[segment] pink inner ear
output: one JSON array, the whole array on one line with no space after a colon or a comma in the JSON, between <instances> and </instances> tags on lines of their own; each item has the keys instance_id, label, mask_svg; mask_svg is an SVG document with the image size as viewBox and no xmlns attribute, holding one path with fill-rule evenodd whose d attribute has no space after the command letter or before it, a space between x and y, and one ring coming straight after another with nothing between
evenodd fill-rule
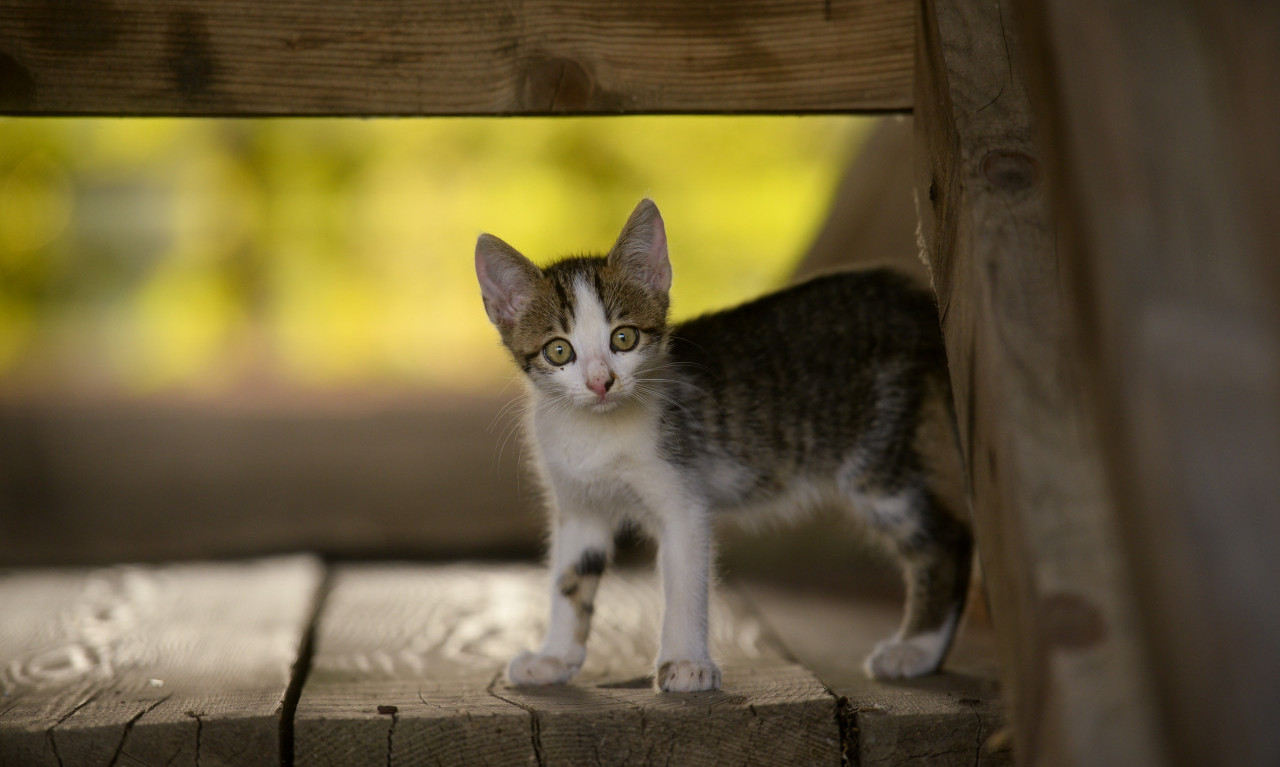
<instances>
[{"instance_id":1,"label":"pink inner ear","mask_svg":"<svg viewBox=\"0 0 1280 767\"><path fill-rule=\"evenodd\" d=\"M483 234L477 241L475 256L475 267L487 314L494 324L514 324L531 301L531 296L528 271L520 261L525 261L524 257L497 238ZM535 269L530 262L528 269Z\"/></svg>"},{"instance_id":2,"label":"pink inner ear","mask_svg":"<svg viewBox=\"0 0 1280 767\"><path fill-rule=\"evenodd\" d=\"M652 237L647 255L647 266L646 271L649 284L659 291L664 293L669 291L672 283L672 276L664 224L662 219L655 209L655 217L652 223Z\"/></svg>"},{"instance_id":3,"label":"pink inner ear","mask_svg":"<svg viewBox=\"0 0 1280 767\"><path fill-rule=\"evenodd\" d=\"M644 282L658 292L665 293L669 291L672 280L664 222L657 208L650 199L641 200L631 215L610 255L611 260L616 259L625 269L642 278Z\"/></svg>"}]
</instances>

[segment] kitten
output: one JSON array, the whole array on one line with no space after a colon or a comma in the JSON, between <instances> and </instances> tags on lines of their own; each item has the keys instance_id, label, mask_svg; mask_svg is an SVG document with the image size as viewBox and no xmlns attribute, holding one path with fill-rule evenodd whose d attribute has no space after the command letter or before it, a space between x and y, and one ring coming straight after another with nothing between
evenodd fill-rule
<instances>
[{"instance_id":1,"label":"kitten","mask_svg":"<svg viewBox=\"0 0 1280 767\"><path fill-rule=\"evenodd\" d=\"M569 257L541 269L504 242L486 233L478 238L475 263L486 312L527 381L526 437L552 507L552 580L550 620L542 649L517 656L506 671L513 684L553 684L568 681L583 665L597 588L620 525L633 524L657 539L665 605L654 683L663 692L718 689L722 674L708 653L708 592L712 563L711 515L762 511L786 514L836 499L887 540L907 574L905 621L895 636L879 644L864 665L873 678L903 678L933 673L949 648L967 594L972 544L967 527L946 510L930 487L917 439L926 399L951 396L933 297L887 269L824 276L738 307L671 326L667 319L672 274L662 218L652 201L642 200L607 257Z\"/></svg>"}]
</instances>

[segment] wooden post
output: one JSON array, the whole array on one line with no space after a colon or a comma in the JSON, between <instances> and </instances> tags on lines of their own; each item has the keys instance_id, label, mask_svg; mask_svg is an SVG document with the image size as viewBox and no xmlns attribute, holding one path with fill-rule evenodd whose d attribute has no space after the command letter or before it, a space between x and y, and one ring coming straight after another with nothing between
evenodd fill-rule
<instances>
[{"instance_id":1,"label":"wooden post","mask_svg":"<svg viewBox=\"0 0 1280 767\"><path fill-rule=\"evenodd\" d=\"M1015 734L1015 757L1023 765L1155 765L1162 760L1130 589L1097 456L1097 440L1074 377L1078 366L1056 251L1054 220L1045 203L1046 174L1033 141L1019 58L1019 41L1008 8L998 3L923 0L920 7L916 69L917 201L947 344L964 451L968 465L977 540L997 634Z\"/></svg>"},{"instance_id":2,"label":"wooden post","mask_svg":"<svg viewBox=\"0 0 1280 767\"><path fill-rule=\"evenodd\" d=\"M1082 338L1081 370L1093 395L1109 480L1151 657L1147 670L1158 688L1162 730L1175 764L1280 765L1280 555L1280 184L1280 4L1197 0L1154 4L1125 0L1021 0L1017 7L1027 37L1033 101L1045 141L1061 229L1063 271L1070 281L1068 312Z\"/></svg>"}]
</instances>

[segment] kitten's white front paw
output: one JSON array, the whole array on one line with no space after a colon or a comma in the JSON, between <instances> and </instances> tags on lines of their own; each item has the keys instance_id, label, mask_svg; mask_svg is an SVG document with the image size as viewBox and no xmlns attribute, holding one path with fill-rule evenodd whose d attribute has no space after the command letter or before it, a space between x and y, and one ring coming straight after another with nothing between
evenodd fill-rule
<instances>
[{"instance_id":1,"label":"kitten's white front paw","mask_svg":"<svg viewBox=\"0 0 1280 767\"><path fill-rule=\"evenodd\" d=\"M715 690L721 687L721 671L711 660L678 660L661 662L657 674L657 684L660 690L666 692L689 692Z\"/></svg>"},{"instance_id":2,"label":"kitten's white front paw","mask_svg":"<svg viewBox=\"0 0 1280 767\"><path fill-rule=\"evenodd\" d=\"M573 653L574 657L566 658L558 656L525 651L511 661L507 669L507 680L514 685L544 685L565 683L580 669L586 652Z\"/></svg>"},{"instance_id":3,"label":"kitten's white front paw","mask_svg":"<svg viewBox=\"0 0 1280 767\"><path fill-rule=\"evenodd\" d=\"M884 680L913 678L934 673L938 668L942 659L942 652L937 638L930 634L914 637L906 640L892 639L880 643L865 661L864 667L868 675L876 679Z\"/></svg>"}]
</instances>

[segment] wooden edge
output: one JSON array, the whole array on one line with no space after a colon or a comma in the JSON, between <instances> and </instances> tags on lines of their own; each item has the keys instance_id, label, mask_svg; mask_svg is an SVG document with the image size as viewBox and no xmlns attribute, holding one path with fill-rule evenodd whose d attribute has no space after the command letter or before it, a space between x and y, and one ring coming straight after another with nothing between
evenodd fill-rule
<instances>
[{"instance_id":1,"label":"wooden edge","mask_svg":"<svg viewBox=\"0 0 1280 767\"><path fill-rule=\"evenodd\" d=\"M910 109L912 9L908 0L866 0L824 5L766 0L714 6L676 2L652 4L531 1L517 7L495 0L464 3L429 0L412 4L375 0L354 5L336 0L257 2L250 0L167 0L161 3L128 0L70 8L29 0L8 0L0 5L0 113L35 115L501 115L524 114L779 113Z\"/></svg>"},{"instance_id":2,"label":"wooden edge","mask_svg":"<svg viewBox=\"0 0 1280 767\"><path fill-rule=\"evenodd\" d=\"M969 473L977 542L986 578L1020 761L1050 764L1159 764L1161 751L1153 726L1153 697L1143 670L1143 648L1133 617L1132 596L1098 463L1096 435L1090 431L1076 377L1079 366L1069 329L1054 240L1054 222L1045 200L1046 181L1033 136L1023 83L1017 29L1005 4L978 5L941 0L921 3L917 75L917 185L924 240L932 263L950 361L957 412Z\"/></svg>"},{"instance_id":3,"label":"wooden edge","mask_svg":"<svg viewBox=\"0 0 1280 767\"><path fill-rule=\"evenodd\" d=\"M964 626L941 674L914 680L883 682L868 678L861 664L877 643L896 632L902 607L894 602L837 596L786 589L752 580L735 584L753 611L757 612L790 656L813 672L838 701L846 754L850 762L861 766L915 764L995 767L1011 763L1010 745L1001 703L994 644L989 627L971 624Z\"/></svg>"}]
</instances>

